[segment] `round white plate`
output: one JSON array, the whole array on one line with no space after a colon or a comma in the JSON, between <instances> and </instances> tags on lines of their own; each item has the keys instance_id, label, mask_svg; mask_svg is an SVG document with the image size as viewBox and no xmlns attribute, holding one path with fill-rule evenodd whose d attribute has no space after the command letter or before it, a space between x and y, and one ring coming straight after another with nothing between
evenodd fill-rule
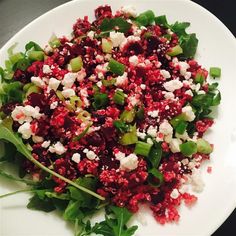
<instances>
[{"instance_id":1,"label":"round white plate","mask_svg":"<svg viewBox=\"0 0 236 236\"><path fill-rule=\"evenodd\" d=\"M16 42L19 43L17 49L22 50L25 44L29 41L34 41L44 46L54 31L58 36L65 35L69 35L72 30L72 26L78 17L82 17L87 14L91 20L94 16L94 9L101 4L110 4L114 11L122 6L130 4L134 5L139 13L151 8L158 15L166 14L169 22L180 21L187 21L192 23L189 31L197 33L199 41L197 56L198 61L208 69L211 66L220 66L222 69L222 76L220 80L220 89L222 93L222 102L216 115L216 123L213 128L208 134L209 140L215 144L215 150L212 156L211 162L207 164L213 167L212 174L206 174L206 168L202 168L202 174L205 181L205 188L203 192L198 195L198 202L190 209L183 206L180 208L181 218L178 224L167 224L163 226L159 225L154 219L150 211L146 210L142 211L143 220L147 222L144 224L140 223L140 217L136 217L133 223L138 224L139 228L135 235L140 236L169 235L167 236L200 235L210 235L218 228L234 209L236 205L236 157L234 149L236 142L236 124L235 120L236 114L236 81L235 77L236 59L236 46L235 39L228 29L214 16L206 10L193 2L184 0L141 0L137 1L133 0L104 0L100 1L88 0L79 0L70 2L54 9L35 20L14 36L0 51L0 65L4 65L4 61L7 57L7 49ZM26 194L21 194L0 200L0 235L5 236L41 236L45 235L50 236L68 236L73 235L73 228L55 213L45 213L28 210L25 206L30 195ZM6 193L20 188L17 184L0 179L0 194Z\"/></svg>"}]
</instances>

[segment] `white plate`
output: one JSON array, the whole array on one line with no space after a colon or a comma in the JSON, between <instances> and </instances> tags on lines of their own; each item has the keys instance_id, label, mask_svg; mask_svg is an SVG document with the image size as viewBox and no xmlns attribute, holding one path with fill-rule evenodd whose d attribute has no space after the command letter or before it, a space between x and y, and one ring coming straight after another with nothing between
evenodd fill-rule
<instances>
[{"instance_id":1,"label":"white plate","mask_svg":"<svg viewBox=\"0 0 236 236\"><path fill-rule=\"evenodd\" d=\"M101 1L85 0L79 1L73 1L56 8L35 20L14 36L0 51L0 65L4 64L7 49L16 42L19 42L18 49L22 49L27 42L31 40L37 42L42 45L46 44L52 33L54 32L58 35L67 35L71 32L72 26L78 17L82 17L87 14L92 20L94 10L98 5L105 4L110 4L114 10L124 5L131 4L135 6L139 12L149 9L152 9L157 15L166 14L170 22L179 21L188 21L192 23L189 31L196 33L199 39L199 45L197 55L198 61L207 68L211 66L220 66L222 69L222 76L220 80L220 89L222 93L222 102L217 114L216 124L208 136L211 142L215 144L215 149L210 164L214 169L210 176L203 167L203 177L205 181L205 189L202 193L198 195L199 199L196 205L189 209L185 207L180 207L181 218L178 224L169 224L162 226L156 223L150 212L142 212L147 225L142 225L137 219L133 222L139 224L139 228L136 234L137 236L172 235L210 235L218 228L234 209L236 205L236 156L234 150L236 143L236 103L236 81L235 77L236 59L236 46L235 39L228 29L214 16L206 10L193 2L184 0L163 0L159 1L155 0L141 0L137 1L129 0L105 0ZM27 194L22 194L0 200L0 235L5 236L33 236L51 235L64 236L73 235L73 230L71 226L65 222L56 214L49 214L27 210L25 206L29 197ZM19 188L17 184L1 180L1 184L0 195Z\"/></svg>"}]
</instances>

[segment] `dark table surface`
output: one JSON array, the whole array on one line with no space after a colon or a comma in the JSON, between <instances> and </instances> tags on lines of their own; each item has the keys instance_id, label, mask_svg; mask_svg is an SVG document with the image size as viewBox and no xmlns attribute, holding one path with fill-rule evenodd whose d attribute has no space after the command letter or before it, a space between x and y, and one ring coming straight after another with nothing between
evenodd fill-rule
<instances>
[{"instance_id":1,"label":"dark table surface","mask_svg":"<svg viewBox=\"0 0 236 236\"><path fill-rule=\"evenodd\" d=\"M49 10L55 7L69 1L67 0L4 0L0 0L0 48L17 32L23 27L37 17ZM236 36L235 4L235 0L193 0L206 8L214 14L230 29L232 33ZM231 215L225 222L213 235L216 236L228 236L235 235L236 229L236 210L231 214ZM218 206L223 208L223 205ZM227 198L223 200L227 201ZM212 219L206 219L210 221Z\"/></svg>"}]
</instances>

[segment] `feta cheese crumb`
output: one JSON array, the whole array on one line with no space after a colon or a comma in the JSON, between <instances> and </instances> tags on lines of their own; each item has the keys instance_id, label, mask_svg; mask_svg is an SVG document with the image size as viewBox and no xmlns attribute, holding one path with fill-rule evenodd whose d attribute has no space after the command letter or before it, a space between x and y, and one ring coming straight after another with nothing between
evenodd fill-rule
<instances>
[{"instance_id":1,"label":"feta cheese crumb","mask_svg":"<svg viewBox=\"0 0 236 236\"><path fill-rule=\"evenodd\" d=\"M33 142L36 143L40 143L44 141L43 137L38 136L34 135L32 137Z\"/></svg>"},{"instance_id":2,"label":"feta cheese crumb","mask_svg":"<svg viewBox=\"0 0 236 236\"><path fill-rule=\"evenodd\" d=\"M140 139L144 140L146 136L146 133L142 132L141 133L138 129L137 131L137 135Z\"/></svg>"},{"instance_id":3,"label":"feta cheese crumb","mask_svg":"<svg viewBox=\"0 0 236 236\"><path fill-rule=\"evenodd\" d=\"M166 79L171 78L171 76L169 72L169 71L163 69L161 70L160 71L161 75Z\"/></svg>"},{"instance_id":4,"label":"feta cheese crumb","mask_svg":"<svg viewBox=\"0 0 236 236\"><path fill-rule=\"evenodd\" d=\"M95 32L93 31L89 31L87 34L87 36L91 39L93 39L95 34Z\"/></svg>"},{"instance_id":5,"label":"feta cheese crumb","mask_svg":"<svg viewBox=\"0 0 236 236\"><path fill-rule=\"evenodd\" d=\"M159 132L160 132L165 135L168 135L173 133L173 129L172 127L167 120L165 120L160 124L159 128Z\"/></svg>"},{"instance_id":6,"label":"feta cheese crumb","mask_svg":"<svg viewBox=\"0 0 236 236\"><path fill-rule=\"evenodd\" d=\"M134 66L136 66L137 65L139 61L137 56L136 55L132 55L134 56L129 57L129 63Z\"/></svg>"},{"instance_id":7,"label":"feta cheese crumb","mask_svg":"<svg viewBox=\"0 0 236 236\"><path fill-rule=\"evenodd\" d=\"M147 143L152 145L153 143L152 139L151 138L147 138Z\"/></svg>"},{"instance_id":8,"label":"feta cheese crumb","mask_svg":"<svg viewBox=\"0 0 236 236\"><path fill-rule=\"evenodd\" d=\"M171 151L174 153L180 152L179 144L180 145L182 143L181 140L175 138L171 140L169 144Z\"/></svg>"},{"instance_id":9,"label":"feta cheese crumb","mask_svg":"<svg viewBox=\"0 0 236 236\"><path fill-rule=\"evenodd\" d=\"M80 157L82 156L78 153L74 153L71 159L72 159L72 161L76 162L74 163L79 163L80 161Z\"/></svg>"},{"instance_id":10,"label":"feta cheese crumb","mask_svg":"<svg viewBox=\"0 0 236 236\"><path fill-rule=\"evenodd\" d=\"M121 9L121 11L124 15L129 16L136 17L137 16L137 12L134 6L130 5L126 5L128 6L123 6Z\"/></svg>"},{"instance_id":11,"label":"feta cheese crumb","mask_svg":"<svg viewBox=\"0 0 236 236\"><path fill-rule=\"evenodd\" d=\"M118 160L122 160L120 159L125 158L125 153L124 153L120 151L119 152L114 154L117 161Z\"/></svg>"},{"instance_id":12,"label":"feta cheese crumb","mask_svg":"<svg viewBox=\"0 0 236 236\"><path fill-rule=\"evenodd\" d=\"M196 192L202 192L204 188L204 184L205 185L201 176L199 169L194 168L192 171L192 173L190 181L192 186L192 190Z\"/></svg>"},{"instance_id":13,"label":"feta cheese crumb","mask_svg":"<svg viewBox=\"0 0 236 236\"><path fill-rule=\"evenodd\" d=\"M153 118L157 118L159 113L158 110L153 110L155 111L148 111L148 115Z\"/></svg>"},{"instance_id":14,"label":"feta cheese crumb","mask_svg":"<svg viewBox=\"0 0 236 236\"><path fill-rule=\"evenodd\" d=\"M174 93L170 92L165 92L164 95L165 98L168 99L174 99L175 97Z\"/></svg>"},{"instance_id":15,"label":"feta cheese crumb","mask_svg":"<svg viewBox=\"0 0 236 236\"><path fill-rule=\"evenodd\" d=\"M25 122L25 123L21 125L18 129L18 131L21 135L22 133L22 138L25 139L29 139L33 134L30 123L29 122Z\"/></svg>"},{"instance_id":16,"label":"feta cheese crumb","mask_svg":"<svg viewBox=\"0 0 236 236\"><path fill-rule=\"evenodd\" d=\"M49 79L49 88L55 91L57 90L61 82L58 80L52 77L52 78Z\"/></svg>"},{"instance_id":17,"label":"feta cheese crumb","mask_svg":"<svg viewBox=\"0 0 236 236\"><path fill-rule=\"evenodd\" d=\"M191 121L190 122L194 120L195 119L195 115L193 111L191 106L186 106L182 108L182 114L183 112L185 116L187 121Z\"/></svg>"},{"instance_id":18,"label":"feta cheese crumb","mask_svg":"<svg viewBox=\"0 0 236 236\"><path fill-rule=\"evenodd\" d=\"M148 131L147 129L147 134L153 137L156 137L157 133L157 127L149 126Z\"/></svg>"},{"instance_id":19,"label":"feta cheese crumb","mask_svg":"<svg viewBox=\"0 0 236 236\"><path fill-rule=\"evenodd\" d=\"M72 73L70 72L66 74L65 75L61 83L62 83L62 86L63 84L65 88L71 88L73 85L77 77L77 74L76 73Z\"/></svg>"},{"instance_id":20,"label":"feta cheese crumb","mask_svg":"<svg viewBox=\"0 0 236 236\"><path fill-rule=\"evenodd\" d=\"M144 90L146 89L146 85L145 84L141 84L140 87L143 91Z\"/></svg>"},{"instance_id":21,"label":"feta cheese crumb","mask_svg":"<svg viewBox=\"0 0 236 236\"><path fill-rule=\"evenodd\" d=\"M128 156L121 159L120 162L120 169L129 172L137 168L138 166L138 158L135 154L132 154L128 155Z\"/></svg>"},{"instance_id":22,"label":"feta cheese crumb","mask_svg":"<svg viewBox=\"0 0 236 236\"><path fill-rule=\"evenodd\" d=\"M97 155L91 150L90 150L86 153L86 157L90 160L92 160L96 159Z\"/></svg>"},{"instance_id":23,"label":"feta cheese crumb","mask_svg":"<svg viewBox=\"0 0 236 236\"><path fill-rule=\"evenodd\" d=\"M63 145L62 143L58 141L57 143L52 145L52 146L49 147L49 152L59 154L57 155L61 155L64 154L67 150Z\"/></svg>"},{"instance_id":24,"label":"feta cheese crumb","mask_svg":"<svg viewBox=\"0 0 236 236\"><path fill-rule=\"evenodd\" d=\"M44 74L48 74L52 72L52 71L49 65L43 65L43 72Z\"/></svg>"},{"instance_id":25,"label":"feta cheese crumb","mask_svg":"<svg viewBox=\"0 0 236 236\"><path fill-rule=\"evenodd\" d=\"M31 78L31 82L35 84L37 86L41 88L44 88L45 87L45 83L40 77L36 77L34 76L32 77Z\"/></svg>"},{"instance_id":26,"label":"feta cheese crumb","mask_svg":"<svg viewBox=\"0 0 236 236\"><path fill-rule=\"evenodd\" d=\"M185 95L186 94L193 97L193 95L192 90L188 89L190 90L185 91Z\"/></svg>"},{"instance_id":27,"label":"feta cheese crumb","mask_svg":"<svg viewBox=\"0 0 236 236\"><path fill-rule=\"evenodd\" d=\"M82 68L77 74L77 81L82 82L86 76L86 72L84 68Z\"/></svg>"},{"instance_id":28,"label":"feta cheese crumb","mask_svg":"<svg viewBox=\"0 0 236 236\"><path fill-rule=\"evenodd\" d=\"M175 79L164 83L163 85L166 90L171 92L175 92L174 91L179 89L183 87L183 83L177 79Z\"/></svg>"},{"instance_id":29,"label":"feta cheese crumb","mask_svg":"<svg viewBox=\"0 0 236 236\"><path fill-rule=\"evenodd\" d=\"M118 76L116 79L115 85L118 86L123 86L127 84L128 82L127 72L125 72L122 76Z\"/></svg>"},{"instance_id":30,"label":"feta cheese crumb","mask_svg":"<svg viewBox=\"0 0 236 236\"><path fill-rule=\"evenodd\" d=\"M110 37L113 47L119 47L125 39L124 33L112 31L111 33L110 31Z\"/></svg>"},{"instance_id":31,"label":"feta cheese crumb","mask_svg":"<svg viewBox=\"0 0 236 236\"><path fill-rule=\"evenodd\" d=\"M179 197L179 193L177 189L176 188L174 189L173 190L170 195L171 198L176 199Z\"/></svg>"},{"instance_id":32,"label":"feta cheese crumb","mask_svg":"<svg viewBox=\"0 0 236 236\"><path fill-rule=\"evenodd\" d=\"M47 148L50 146L51 141L44 141L41 145L42 147L46 149Z\"/></svg>"},{"instance_id":33,"label":"feta cheese crumb","mask_svg":"<svg viewBox=\"0 0 236 236\"><path fill-rule=\"evenodd\" d=\"M58 105L58 101L53 101L55 102L51 103L50 108L52 110L54 110Z\"/></svg>"},{"instance_id":34,"label":"feta cheese crumb","mask_svg":"<svg viewBox=\"0 0 236 236\"><path fill-rule=\"evenodd\" d=\"M62 92L62 95L66 98L71 98L69 97L75 96L75 91L73 89L67 88L68 89L64 89Z\"/></svg>"},{"instance_id":35,"label":"feta cheese crumb","mask_svg":"<svg viewBox=\"0 0 236 236\"><path fill-rule=\"evenodd\" d=\"M138 36L130 35L132 36L129 36L123 40L124 41L120 44L120 48L122 51L127 43L140 41L140 37Z\"/></svg>"},{"instance_id":36,"label":"feta cheese crumb","mask_svg":"<svg viewBox=\"0 0 236 236\"><path fill-rule=\"evenodd\" d=\"M177 64L180 66L180 74L183 76L185 76L188 68L190 67L189 64L183 61L181 61ZM191 78L191 74L190 72L190 76Z\"/></svg>"},{"instance_id":37,"label":"feta cheese crumb","mask_svg":"<svg viewBox=\"0 0 236 236\"><path fill-rule=\"evenodd\" d=\"M102 87L102 83L103 82L99 81L95 84L100 88Z\"/></svg>"}]
</instances>

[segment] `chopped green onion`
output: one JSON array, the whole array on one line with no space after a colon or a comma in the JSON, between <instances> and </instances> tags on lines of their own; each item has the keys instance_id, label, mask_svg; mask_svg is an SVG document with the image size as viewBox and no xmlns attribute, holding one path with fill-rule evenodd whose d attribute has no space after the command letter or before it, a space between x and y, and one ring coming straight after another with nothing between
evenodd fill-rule
<instances>
[{"instance_id":1,"label":"chopped green onion","mask_svg":"<svg viewBox=\"0 0 236 236\"><path fill-rule=\"evenodd\" d=\"M52 48L56 48L60 46L61 44L60 40L57 38L55 34L53 34L49 42L49 44Z\"/></svg>"},{"instance_id":2,"label":"chopped green onion","mask_svg":"<svg viewBox=\"0 0 236 236\"><path fill-rule=\"evenodd\" d=\"M155 16L154 12L152 10L148 10L144 12L139 15L136 19L136 20L140 25L145 26L150 25L154 22Z\"/></svg>"},{"instance_id":3,"label":"chopped green onion","mask_svg":"<svg viewBox=\"0 0 236 236\"><path fill-rule=\"evenodd\" d=\"M76 72L80 71L83 66L83 62L81 56L78 56L78 57L71 59L69 64L71 68L72 72Z\"/></svg>"},{"instance_id":4,"label":"chopped green onion","mask_svg":"<svg viewBox=\"0 0 236 236\"><path fill-rule=\"evenodd\" d=\"M120 75L120 76L124 74L125 70L125 65L121 63L120 63L117 61L113 59L112 58L109 62L108 66L110 71L115 74Z\"/></svg>"},{"instance_id":5,"label":"chopped green onion","mask_svg":"<svg viewBox=\"0 0 236 236\"><path fill-rule=\"evenodd\" d=\"M217 78L221 76L221 68L217 67L211 67L210 70L210 74L213 78Z\"/></svg>"},{"instance_id":6,"label":"chopped green onion","mask_svg":"<svg viewBox=\"0 0 236 236\"><path fill-rule=\"evenodd\" d=\"M135 117L135 113L133 109L131 110L124 110L120 117L122 121L126 122L127 123L132 123Z\"/></svg>"},{"instance_id":7,"label":"chopped green onion","mask_svg":"<svg viewBox=\"0 0 236 236\"><path fill-rule=\"evenodd\" d=\"M85 136L92 124L91 123L88 125L87 126L78 136L74 138L74 141L78 141Z\"/></svg>"},{"instance_id":8,"label":"chopped green onion","mask_svg":"<svg viewBox=\"0 0 236 236\"><path fill-rule=\"evenodd\" d=\"M194 79L195 83L200 83L202 85L205 79L205 78L202 73L197 73Z\"/></svg>"},{"instance_id":9,"label":"chopped green onion","mask_svg":"<svg viewBox=\"0 0 236 236\"><path fill-rule=\"evenodd\" d=\"M163 174L156 169L157 168L153 168L149 170L148 169L148 174L149 174L148 178L148 182L151 186L158 187L163 183L164 179Z\"/></svg>"},{"instance_id":10,"label":"chopped green onion","mask_svg":"<svg viewBox=\"0 0 236 236\"><path fill-rule=\"evenodd\" d=\"M116 129L122 133L124 133L128 131L129 129L129 125L125 124L124 122L120 120L115 120L117 121L113 121L113 124Z\"/></svg>"},{"instance_id":11,"label":"chopped green onion","mask_svg":"<svg viewBox=\"0 0 236 236\"><path fill-rule=\"evenodd\" d=\"M128 145L135 144L138 140L137 134L136 131L136 126L132 126L134 127L131 127L130 132L124 134L120 137L119 142L122 145Z\"/></svg>"},{"instance_id":12,"label":"chopped green onion","mask_svg":"<svg viewBox=\"0 0 236 236\"><path fill-rule=\"evenodd\" d=\"M70 98L70 102L73 108L75 109L77 107L81 107L82 106L82 102L80 98L77 96L73 96L71 97Z\"/></svg>"},{"instance_id":13,"label":"chopped green onion","mask_svg":"<svg viewBox=\"0 0 236 236\"><path fill-rule=\"evenodd\" d=\"M112 50L113 46L111 41L107 39L103 38L102 39L102 51L105 53L112 53Z\"/></svg>"},{"instance_id":14,"label":"chopped green onion","mask_svg":"<svg viewBox=\"0 0 236 236\"><path fill-rule=\"evenodd\" d=\"M42 61L44 58L44 52L42 51L29 51L28 54L28 58L33 61Z\"/></svg>"},{"instance_id":15,"label":"chopped green onion","mask_svg":"<svg viewBox=\"0 0 236 236\"><path fill-rule=\"evenodd\" d=\"M114 95L113 97L113 101L117 104L120 105L124 105L125 99L125 93L124 95L123 91L117 90Z\"/></svg>"},{"instance_id":16,"label":"chopped green onion","mask_svg":"<svg viewBox=\"0 0 236 236\"><path fill-rule=\"evenodd\" d=\"M178 124L182 122L182 121L186 121L184 120L186 119L184 114L183 113L175 117L170 120L170 124L175 128L179 125Z\"/></svg>"},{"instance_id":17,"label":"chopped green onion","mask_svg":"<svg viewBox=\"0 0 236 236\"><path fill-rule=\"evenodd\" d=\"M188 141L182 144L180 144L180 150L183 155L188 156L192 155L193 154L197 153L197 144L195 142L191 141Z\"/></svg>"},{"instance_id":18,"label":"chopped green onion","mask_svg":"<svg viewBox=\"0 0 236 236\"><path fill-rule=\"evenodd\" d=\"M206 154L210 154L213 150L212 145L211 147L210 143L205 140L201 138L197 140L197 151L200 153Z\"/></svg>"},{"instance_id":19,"label":"chopped green onion","mask_svg":"<svg viewBox=\"0 0 236 236\"><path fill-rule=\"evenodd\" d=\"M175 126L175 131L179 134L183 134L185 131L187 127L188 123L185 121L180 121L176 127Z\"/></svg>"},{"instance_id":20,"label":"chopped green onion","mask_svg":"<svg viewBox=\"0 0 236 236\"><path fill-rule=\"evenodd\" d=\"M172 48L168 50L167 55L171 56L173 56L171 57L176 56L183 53L183 50L180 45L177 45Z\"/></svg>"},{"instance_id":21,"label":"chopped green onion","mask_svg":"<svg viewBox=\"0 0 236 236\"><path fill-rule=\"evenodd\" d=\"M97 93L96 95L95 93L94 99L93 106L96 110L101 108L105 107L108 103L109 102L108 95L104 93Z\"/></svg>"},{"instance_id":22,"label":"chopped green onion","mask_svg":"<svg viewBox=\"0 0 236 236\"><path fill-rule=\"evenodd\" d=\"M136 144L135 148L134 153L147 157L149 155L151 148L153 144L146 143L144 142L138 141Z\"/></svg>"},{"instance_id":23,"label":"chopped green onion","mask_svg":"<svg viewBox=\"0 0 236 236\"><path fill-rule=\"evenodd\" d=\"M107 79L108 80L102 79L102 83L105 87L109 87L115 84L116 83L116 79L114 78L113 78L109 80Z\"/></svg>"},{"instance_id":24,"label":"chopped green onion","mask_svg":"<svg viewBox=\"0 0 236 236\"><path fill-rule=\"evenodd\" d=\"M162 156L162 148L160 143L158 143L154 142L154 144L151 148L150 152L148 156L148 160L153 168L157 168L159 166Z\"/></svg>"}]
</instances>

